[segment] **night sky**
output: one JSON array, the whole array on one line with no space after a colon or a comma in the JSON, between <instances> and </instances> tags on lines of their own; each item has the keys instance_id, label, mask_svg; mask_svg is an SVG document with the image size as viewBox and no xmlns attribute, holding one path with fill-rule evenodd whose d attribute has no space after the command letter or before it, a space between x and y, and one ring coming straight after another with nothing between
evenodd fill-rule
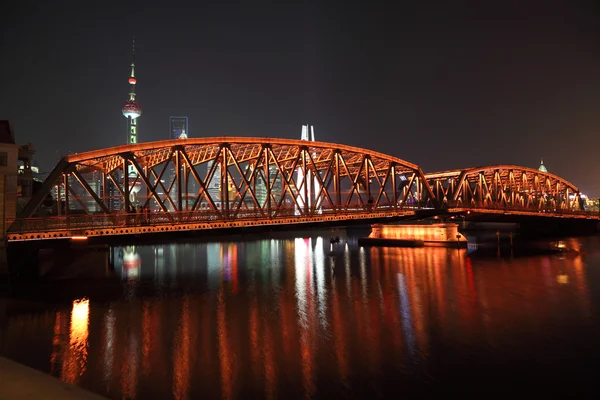
<instances>
[{"instance_id":1,"label":"night sky","mask_svg":"<svg viewBox=\"0 0 600 400\"><path fill-rule=\"evenodd\" d=\"M593 1L389 1L316 2L260 1L166 2L162 7L149 2L17 1L0 10L0 119L12 119L18 143L33 142L42 171L50 171L60 155L126 143L126 121L120 110L127 97L131 38L136 37L137 94L144 111L139 121L139 141L167 139L169 115L188 115L191 138L229 135L299 138L302 124L314 124L317 140L337 142L378 150L419 164L425 172L490 164L515 164L538 168L541 156L550 171L564 177L590 195L600 195L600 7Z\"/></svg>"}]
</instances>

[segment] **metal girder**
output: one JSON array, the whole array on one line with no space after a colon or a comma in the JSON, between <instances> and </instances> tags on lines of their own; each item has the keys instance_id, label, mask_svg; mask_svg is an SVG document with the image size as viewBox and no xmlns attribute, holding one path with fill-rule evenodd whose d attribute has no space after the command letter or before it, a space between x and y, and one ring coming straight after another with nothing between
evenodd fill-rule
<instances>
[{"instance_id":1,"label":"metal girder","mask_svg":"<svg viewBox=\"0 0 600 400\"><path fill-rule=\"evenodd\" d=\"M37 191L16 218L30 218L52 191L57 181L61 179L65 171L71 164L65 156L59 162L43 183L41 188Z\"/></svg>"},{"instance_id":2,"label":"metal girder","mask_svg":"<svg viewBox=\"0 0 600 400\"><path fill-rule=\"evenodd\" d=\"M109 209L90 186L82 175L75 169L72 173L77 180L91 197L92 197L102 210L104 212L108 214L111 213Z\"/></svg>"}]
</instances>

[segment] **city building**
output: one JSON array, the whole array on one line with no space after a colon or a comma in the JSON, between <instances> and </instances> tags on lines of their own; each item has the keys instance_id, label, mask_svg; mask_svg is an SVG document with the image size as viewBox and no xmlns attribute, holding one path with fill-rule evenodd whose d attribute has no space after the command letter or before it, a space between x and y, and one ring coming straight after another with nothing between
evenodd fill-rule
<instances>
[{"instance_id":1,"label":"city building","mask_svg":"<svg viewBox=\"0 0 600 400\"><path fill-rule=\"evenodd\" d=\"M189 137L188 130L188 117L182 116L171 116L169 119L169 139L186 139Z\"/></svg>"},{"instance_id":2,"label":"city building","mask_svg":"<svg viewBox=\"0 0 600 400\"><path fill-rule=\"evenodd\" d=\"M585 200L585 209L588 211L595 212L599 212L600 210L600 198L596 197L597 198L591 198L587 197L583 200Z\"/></svg>"},{"instance_id":3,"label":"city building","mask_svg":"<svg viewBox=\"0 0 600 400\"><path fill-rule=\"evenodd\" d=\"M548 171L545 165L544 164L543 159L541 159L541 162L539 167L538 170L544 172L548 172Z\"/></svg>"},{"instance_id":4,"label":"city building","mask_svg":"<svg viewBox=\"0 0 600 400\"><path fill-rule=\"evenodd\" d=\"M35 153L33 146L31 143L19 146L17 162L18 163L17 188L17 196L26 203L31 197L33 192L34 173L39 173L39 168L33 167L33 156Z\"/></svg>"},{"instance_id":5,"label":"city building","mask_svg":"<svg viewBox=\"0 0 600 400\"><path fill-rule=\"evenodd\" d=\"M283 176L277 174L278 170L276 165L270 164L268 169L269 171L269 181L268 183L271 188L271 197L272 195L271 203L273 207L279 202L283 194L282 191ZM264 174L259 173L263 171L258 171L255 180L255 186L253 189L255 196L260 208L267 208L267 184L263 178ZM246 203L251 208L254 204L253 200L247 196L246 199ZM246 176L250 176L253 172L253 168L249 167L250 171Z\"/></svg>"},{"instance_id":6,"label":"city building","mask_svg":"<svg viewBox=\"0 0 600 400\"><path fill-rule=\"evenodd\" d=\"M16 218L17 202L17 186L19 146L15 141L12 125L9 121L3 120L0 123L0 243L3 244L6 230L11 219Z\"/></svg>"}]
</instances>

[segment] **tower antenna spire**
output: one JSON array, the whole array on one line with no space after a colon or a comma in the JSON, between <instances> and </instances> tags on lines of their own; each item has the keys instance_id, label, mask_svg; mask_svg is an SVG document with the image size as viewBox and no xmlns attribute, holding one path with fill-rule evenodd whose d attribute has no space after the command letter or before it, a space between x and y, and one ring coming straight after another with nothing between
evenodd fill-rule
<instances>
[{"instance_id":1,"label":"tower antenna spire","mask_svg":"<svg viewBox=\"0 0 600 400\"><path fill-rule=\"evenodd\" d=\"M133 68L135 65L135 36L133 36L132 41L132 51L131 55L132 59L132 75L131 75L133 78L134 74Z\"/></svg>"},{"instance_id":2,"label":"tower antenna spire","mask_svg":"<svg viewBox=\"0 0 600 400\"><path fill-rule=\"evenodd\" d=\"M137 80L135 76L135 37L132 38L132 51L131 72L128 81L130 87L129 94L129 98L122 107L122 112L128 121L128 137L127 144L134 144L138 142L137 131L137 119L141 115L142 111L139 103L136 99L136 88Z\"/></svg>"}]
</instances>

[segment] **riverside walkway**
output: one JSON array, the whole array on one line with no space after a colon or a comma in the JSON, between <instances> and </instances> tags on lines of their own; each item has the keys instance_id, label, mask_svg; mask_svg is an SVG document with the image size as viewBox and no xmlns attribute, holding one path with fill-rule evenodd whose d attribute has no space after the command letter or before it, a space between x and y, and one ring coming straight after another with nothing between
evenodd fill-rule
<instances>
[{"instance_id":1,"label":"riverside walkway","mask_svg":"<svg viewBox=\"0 0 600 400\"><path fill-rule=\"evenodd\" d=\"M107 400L105 397L89 392L81 388L63 382L56 378L0 356L0 400L35 400L39 399L48 400Z\"/></svg>"}]
</instances>

